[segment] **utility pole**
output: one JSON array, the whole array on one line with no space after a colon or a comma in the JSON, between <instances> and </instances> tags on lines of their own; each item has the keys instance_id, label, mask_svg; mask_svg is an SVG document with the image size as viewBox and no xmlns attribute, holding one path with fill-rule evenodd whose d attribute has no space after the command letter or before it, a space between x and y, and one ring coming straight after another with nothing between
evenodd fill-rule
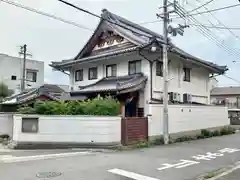
<instances>
[{"instance_id":1,"label":"utility pole","mask_svg":"<svg viewBox=\"0 0 240 180\"><path fill-rule=\"evenodd\" d=\"M159 17L163 19L163 45L162 43L163 49L163 78L164 82L163 89L163 106L164 104L163 113L163 128L164 144L168 144L169 142L169 135L168 108L168 81L169 83L168 74L168 45L169 47L168 40L168 34L171 34L173 37L178 35L176 34L183 36L184 32L184 28L188 27L190 26L178 24L180 25L179 26L175 28L170 25L169 26L170 19L169 15L171 14L169 13L175 13L179 14L177 7L177 2L178 1L174 0L173 3L168 4L168 0L163 0L163 14L157 14L157 17ZM174 10L168 11L168 6L173 6L174 8Z\"/></svg>"},{"instance_id":2,"label":"utility pole","mask_svg":"<svg viewBox=\"0 0 240 180\"><path fill-rule=\"evenodd\" d=\"M21 86L21 92L25 89L26 73L26 57L28 56L32 56L31 54L27 53L27 45L25 44L22 46L20 46L20 50L19 55L23 55L23 64L22 71Z\"/></svg>"},{"instance_id":3,"label":"utility pole","mask_svg":"<svg viewBox=\"0 0 240 180\"><path fill-rule=\"evenodd\" d=\"M164 140L164 144L168 144L169 143L169 139L168 122L168 54L167 50L168 46L168 24L169 20L168 5L168 0L163 0L163 41L164 39L163 48L163 74L164 84L163 91L164 95L163 102L164 107L163 110L163 130Z\"/></svg>"},{"instance_id":4,"label":"utility pole","mask_svg":"<svg viewBox=\"0 0 240 180\"><path fill-rule=\"evenodd\" d=\"M25 88L25 81L26 77L25 79L26 73L26 58L27 46L25 43L22 47L21 45L21 50L19 54L23 54L23 67L22 72L21 87L21 91L22 93Z\"/></svg>"}]
</instances>

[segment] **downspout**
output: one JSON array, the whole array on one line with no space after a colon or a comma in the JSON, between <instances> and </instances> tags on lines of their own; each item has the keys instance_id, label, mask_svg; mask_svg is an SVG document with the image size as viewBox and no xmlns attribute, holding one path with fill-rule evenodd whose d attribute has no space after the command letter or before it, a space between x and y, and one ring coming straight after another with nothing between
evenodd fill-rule
<instances>
[{"instance_id":1,"label":"downspout","mask_svg":"<svg viewBox=\"0 0 240 180\"><path fill-rule=\"evenodd\" d=\"M152 73L153 65L153 61L149 61L150 69L150 99L151 101L153 99L152 95L153 97L153 81L152 83L153 79L153 71Z\"/></svg>"},{"instance_id":2,"label":"downspout","mask_svg":"<svg viewBox=\"0 0 240 180\"><path fill-rule=\"evenodd\" d=\"M239 96L237 96L236 101L237 99L237 103L235 104L237 104L237 108L239 108Z\"/></svg>"},{"instance_id":3,"label":"downspout","mask_svg":"<svg viewBox=\"0 0 240 180\"><path fill-rule=\"evenodd\" d=\"M155 61L157 60L152 61L150 60L139 51L139 55L141 56L149 62L150 72L150 100L151 100L154 98L152 97L153 93L153 85L152 81L153 77L152 68L153 70L153 65L154 61Z\"/></svg>"}]
</instances>

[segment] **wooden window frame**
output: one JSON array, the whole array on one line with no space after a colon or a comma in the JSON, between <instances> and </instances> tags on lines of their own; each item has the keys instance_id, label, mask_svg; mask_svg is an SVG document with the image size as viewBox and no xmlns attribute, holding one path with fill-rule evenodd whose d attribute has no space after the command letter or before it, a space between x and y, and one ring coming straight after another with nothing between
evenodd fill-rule
<instances>
[{"instance_id":1,"label":"wooden window frame","mask_svg":"<svg viewBox=\"0 0 240 180\"><path fill-rule=\"evenodd\" d=\"M107 65L106 68L106 77L116 77L117 76L117 64L110 64L112 65ZM115 67L116 69L116 73L114 76L113 73L113 67ZM108 68L111 68L111 75L108 75Z\"/></svg>"},{"instance_id":2,"label":"wooden window frame","mask_svg":"<svg viewBox=\"0 0 240 180\"><path fill-rule=\"evenodd\" d=\"M75 82L82 81L83 81L83 77L84 79L83 75L84 77L83 72L84 72L83 69L79 69L75 71ZM78 74L79 72L81 76L79 77L78 78Z\"/></svg>"},{"instance_id":3,"label":"wooden window frame","mask_svg":"<svg viewBox=\"0 0 240 180\"><path fill-rule=\"evenodd\" d=\"M183 68L184 74L183 80L186 82L191 82L191 69L186 67Z\"/></svg>"},{"instance_id":4,"label":"wooden window frame","mask_svg":"<svg viewBox=\"0 0 240 180\"><path fill-rule=\"evenodd\" d=\"M17 81L17 76L16 75L12 75L11 78L11 80L15 81L16 79Z\"/></svg>"},{"instance_id":5,"label":"wooden window frame","mask_svg":"<svg viewBox=\"0 0 240 180\"><path fill-rule=\"evenodd\" d=\"M32 82L37 82L37 72L39 71L31 69L27 69L26 72L26 80ZM33 73L33 79L31 80L27 79L27 74L29 73Z\"/></svg>"},{"instance_id":6,"label":"wooden window frame","mask_svg":"<svg viewBox=\"0 0 240 180\"><path fill-rule=\"evenodd\" d=\"M141 60L136 60L132 61L129 61L128 64L128 75L131 75L139 73L141 72L141 68L139 72L137 72L136 64L139 62L140 63L140 67L141 67L143 66L142 65ZM130 72L130 64L135 64L135 72L133 73Z\"/></svg>"},{"instance_id":7,"label":"wooden window frame","mask_svg":"<svg viewBox=\"0 0 240 180\"><path fill-rule=\"evenodd\" d=\"M156 76L164 77L163 76L163 62L161 61L156 61ZM158 69L159 68L161 69Z\"/></svg>"},{"instance_id":8,"label":"wooden window frame","mask_svg":"<svg viewBox=\"0 0 240 180\"><path fill-rule=\"evenodd\" d=\"M98 79L98 68L96 67L92 67L88 69L88 80L91 80ZM96 72L96 77L90 77L90 74L91 70L95 70Z\"/></svg>"}]
</instances>

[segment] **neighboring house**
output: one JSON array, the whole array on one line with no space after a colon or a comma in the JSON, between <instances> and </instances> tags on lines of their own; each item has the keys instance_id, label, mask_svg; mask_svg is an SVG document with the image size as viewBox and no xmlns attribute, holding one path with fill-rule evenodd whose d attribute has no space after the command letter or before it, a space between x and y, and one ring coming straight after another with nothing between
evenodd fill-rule
<instances>
[{"instance_id":1,"label":"neighboring house","mask_svg":"<svg viewBox=\"0 0 240 180\"><path fill-rule=\"evenodd\" d=\"M2 82L6 84L9 88L15 91L15 93L19 93L20 92L23 66L23 60L22 58L14 57L4 54L0 54L0 82ZM25 87L28 88L34 88L44 84L44 63L43 61L39 61L27 59L26 62L26 76Z\"/></svg>"},{"instance_id":2,"label":"neighboring house","mask_svg":"<svg viewBox=\"0 0 240 180\"><path fill-rule=\"evenodd\" d=\"M211 94L211 103L213 104L226 106L230 109L240 108L240 87L235 87L229 86L231 87L216 87L212 89Z\"/></svg>"},{"instance_id":3,"label":"neighboring house","mask_svg":"<svg viewBox=\"0 0 240 180\"><path fill-rule=\"evenodd\" d=\"M13 111L20 105L31 105L38 100L45 101L58 101L77 100L81 100L86 98L83 95L82 99L75 99L72 97L71 97L69 93L62 88L62 85L46 84L45 84L37 88L35 88L27 89L21 93L14 95L10 97L5 98L5 101L1 103L3 108L2 107L3 110L1 111L9 111L9 110Z\"/></svg>"},{"instance_id":4,"label":"neighboring house","mask_svg":"<svg viewBox=\"0 0 240 180\"><path fill-rule=\"evenodd\" d=\"M123 104L129 96L129 93L134 93L138 100L136 107L138 111L143 112L141 116L146 115L150 113L149 103L157 100L162 102L163 86L163 74L162 47L163 37L156 33L108 11L105 8L102 12L102 18L92 36L76 57L70 60L64 60L60 62L52 62L50 66L62 72L66 71L70 73L70 87L72 96L84 95L91 97L101 94L111 94L116 96ZM219 66L210 62L202 60L187 53L177 47L170 42L170 47L168 52L169 62L169 100L173 102L182 103L191 103L210 104L210 90L209 83L210 77L216 74L222 74L227 70L226 66Z\"/></svg>"}]
</instances>

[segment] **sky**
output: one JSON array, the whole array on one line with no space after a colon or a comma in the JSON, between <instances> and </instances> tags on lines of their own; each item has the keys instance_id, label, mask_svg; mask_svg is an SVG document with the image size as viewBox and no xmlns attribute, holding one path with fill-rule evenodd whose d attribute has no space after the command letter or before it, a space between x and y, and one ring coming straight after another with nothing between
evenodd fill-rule
<instances>
[{"instance_id":1,"label":"sky","mask_svg":"<svg viewBox=\"0 0 240 180\"><path fill-rule=\"evenodd\" d=\"M0 53L2 53L14 56L18 56L19 46L24 44L28 44L28 51L34 56L31 58L45 62L45 83L68 84L68 76L60 72L53 71L48 65L51 61L60 61L64 59L70 59L76 56L92 34L92 31L81 28L52 19L5 3L0 0ZM202 34L198 32L196 26L191 26L186 28L183 36L170 37L173 42L187 52L203 59L222 65L227 65L229 69L226 75L236 80L232 80L224 76L217 77L220 86L229 86L240 85L240 51L240 30L233 30L209 29L209 33L214 33L219 42L223 43L224 48L217 46L213 40L205 38ZM142 23L146 27L158 33L162 34L162 22L144 24L146 22L157 20L156 13L161 13L162 0L71 0L68 1L78 6L100 15L103 8L137 23ZM99 21L98 18L91 16L67 6L55 0L10 0L12 1L62 18L66 20L71 21L89 28L94 29ZM236 20L239 16L240 6L233 8L206 14L194 16L201 23L207 25L213 24L220 27L223 24L228 27L240 27L240 21ZM206 6L207 9L203 8L199 9L199 12L236 4L240 2L237 0L215 0ZM188 11L197 7L205 3L210 0L179 0L179 3ZM174 26L178 24L191 23L182 19L175 19L170 23Z\"/></svg>"}]
</instances>

